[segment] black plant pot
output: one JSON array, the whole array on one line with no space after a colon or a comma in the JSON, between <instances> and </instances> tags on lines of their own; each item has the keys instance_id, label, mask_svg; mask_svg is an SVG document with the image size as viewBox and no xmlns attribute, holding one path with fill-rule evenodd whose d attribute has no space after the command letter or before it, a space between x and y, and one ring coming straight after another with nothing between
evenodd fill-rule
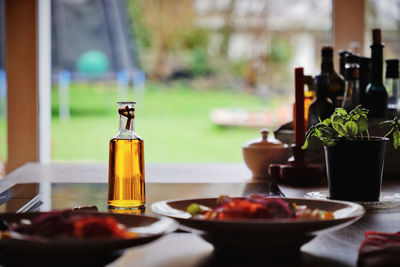
<instances>
[{"instance_id":1,"label":"black plant pot","mask_svg":"<svg viewBox=\"0 0 400 267\"><path fill-rule=\"evenodd\" d=\"M344 139L337 140L336 144L330 147L325 147L325 155L328 181L329 195L331 199L355 201L378 201L379 199L382 180L384 160L385 149L388 138L378 137L371 137L371 140L363 139L348 140Z\"/></svg>"}]
</instances>

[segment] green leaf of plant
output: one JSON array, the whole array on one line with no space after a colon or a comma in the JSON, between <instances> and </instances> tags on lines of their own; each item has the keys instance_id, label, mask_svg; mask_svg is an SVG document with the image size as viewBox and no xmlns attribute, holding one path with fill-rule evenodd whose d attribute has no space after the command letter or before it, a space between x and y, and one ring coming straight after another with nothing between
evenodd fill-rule
<instances>
[{"instance_id":1,"label":"green leaf of plant","mask_svg":"<svg viewBox=\"0 0 400 267\"><path fill-rule=\"evenodd\" d=\"M333 129L327 127L327 128L322 129L320 130L322 135L322 137L334 138L334 131L332 131Z\"/></svg>"},{"instance_id":2,"label":"green leaf of plant","mask_svg":"<svg viewBox=\"0 0 400 267\"><path fill-rule=\"evenodd\" d=\"M358 111L362 114L367 115L369 112L369 110L365 108L362 108L360 104L357 108L359 108L360 111Z\"/></svg>"},{"instance_id":3,"label":"green leaf of plant","mask_svg":"<svg viewBox=\"0 0 400 267\"><path fill-rule=\"evenodd\" d=\"M344 124L344 119L341 115L335 114L331 116L331 123Z\"/></svg>"},{"instance_id":4,"label":"green leaf of plant","mask_svg":"<svg viewBox=\"0 0 400 267\"><path fill-rule=\"evenodd\" d=\"M400 145L400 132L397 128L393 133L393 137L394 147L396 150Z\"/></svg>"},{"instance_id":5,"label":"green leaf of plant","mask_svg":"<svg viewBox=\"0 0 400 267\"><path fill-rule=\"evenodd\" d=\"M301 148L304 150L308 148L309 144L310 136L311 138L311 133L308 133L306 136L305 141Z\"/></svg>"},{"instance_id":6,"label":"green leaf of plant","mask_svg":"<svg viewBox=\"0 0 400 267\"><path fill-rule=\"evenodd\" d=\"M394 125L393 121L389 120L385 121L384 121L380 123L379 122L379 127L383 128L388 127L392 127L393 123Z\"/></svg>"},{"instance_id":7,"label":"green leaf of plant","mask_svg":"<svg viewBox=\"0 0 400 267\"><path fill-rule=\"evenodd\" d=\"M321 140L325 146L329 147L334 145L335 143L335 141L330 138L329 138L323 137L325 138L321 138Z\"/></svg>"},{"instance_id":8,"label":"green leaf of plant","mask_svg":"<svg viewBox=\"0 0 400 267\"><path fill-rule=\"evenodd\" d=\"M323 137L323 134L321 130L317 128L316 128L314 133L314 137L315 136L319 138Z\"/></svg>"},{"instance_id":9,"label":"green leaf of plant","mask_svg":"<svg viewBox=\"0 0 400 267\"><path fill-rule=\"evenodd\" d=\"M305 141L301 148L303 149L303 150L308 148L310 140L310 138L315 132L315 126L311 126L313 127L309 128L308 132L307 130Z\"/></svg>"},{"instance_id":10,"label":"green leaf of plant","mask_svg":"<svg viewBox=\"0 0 400 267\"><path fill-rule=\"evenodd\" d=\"M399 127L400 129L400 124L398 119L396 116L393 120L393 122L395 126L395 127Z\"/></svg>"},{"instance_id":11,"label":"green leaf of plant","mask_svg":"<svg viewBox=\"0 0 400 267\"><path fill-rule=\"evenodd\" d=\"M344 125L340 123L332 122L332 127L340 134L338 135L345 136L346 136L347 132L346 133L346 129Z\"/></svg>"},{"instance_id":12,"label":"green leaf of plant","mask_svg":"<svg viewBox=\"0 0 400 267\"><path fill-rule=\"evenodd\" d=\"M322 120L322 124L326 125L324 126L328 126L332 123L331 122L330 118L325 119L323 122Z\"/></svg>"},{"instance_id":13,"label":"green leaf of plant","mask_svg":"<svg viewBox=\"0 0 400 267\"><path fill-rule=\"evenodd\" d=\"M361 116L357 123L358 125L359 131L362 132L366 131L368 128L368 119L363 116Z\"/></svg>"},{"instance_id":14,"label":"green leaf of plant","mask_svg":"<svg viewBox=\"0 0 400 267\"><path fill-rule=\"evenodd\" d=\"M336 108L334 114L339 114L343 116L347 116L348 114L346 110L342 108Z\"/></svg>"},{"instance_id":15,"label":"green leaf of plant","mask_svg":"<svg viewBox=\"0 0 400 267\"><path fill-rule=\"evenodd\" d=\"M349 121L345 123L345 125L346 131L349 137L355 137L358 132L358 128L357 123L356 123L353 121Z\"/></svg>"},{"instance_id":16,"label":"green leaf of plant","mask_svg":"<svg viewBox=\"0 0 400 267\"><path fill-rule=\"evenodd\" d=\"M307 137L304 143L301 148L304 150L308 148L309 144L309 140Z\"/></svg>"},{"instance_id":17,"label":"green leaf of plant","mask_svg":"<svg viewBox=\"0 0 400 267\"><path fill-rule=\"evenodd\" d=\"M332 138L337 138L338 136L337 137L337 132L332 128L330 127L325 128L325 129L328 133L329 131L329 135L327 133L327 136L329 136Z\"/></svg>"},{"instance_id":18,"label":"green leaf of plant","mask_svg":"<svg viewBox=\"0 0 400 267\"><path fill-rule=\"evenodd\" d=\"M361 115L360 114L356 114L351 116L352 120L356 121L359 120Z\"/></svg>"},{"instance_id":19,"label":"green leaf of plant","mask_svg":"<svg viewBox=\"0 0 400 267\"><path fill-rule=\"evenodd\" d=\"M361 118L362 117L368 120L367 114L361 114Z\"/></svg>"}]
</instances>

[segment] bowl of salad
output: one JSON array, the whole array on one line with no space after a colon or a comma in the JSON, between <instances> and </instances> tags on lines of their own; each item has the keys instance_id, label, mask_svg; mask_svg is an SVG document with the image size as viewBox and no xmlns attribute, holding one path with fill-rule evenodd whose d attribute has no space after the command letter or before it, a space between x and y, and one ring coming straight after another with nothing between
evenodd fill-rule
<instances>
[{"instance_id":1,"label":"bowl of salad","mask_svg":"<svg viewBox=\"0 0 400 267\"><path fill-rule=\"evenodd\" d=\"M238 197L221 196L217 198L207 198L172 200L168 200L155 203L151 206L152 211L157 214L175 219L180 224L182 229L198 234L213 245L216 251L232 253L269 253L273 254L280 253L293 253L298 252L301 246L320 234L345 227L361 218L365 212L363 207L355 203L342 201L318 200L295 198L286 198L268 197L261 195L251 195L245 198Z\"/></svg>"},{"instance_id":2,"label":"bowl of salad","mask_svg":"<svg viewBox=\"0 0 400 267\"><path fill-rule=\"evenodd\" d=\"M71 210L28 213L6 213L0 214L0 265L25 266L31 265L44 266L76 266L97 265L102 266L120 257L125 249L149 243L168 233L175 231L177 226L173 220L166 218L161 219L149 216L118 214L94 212L75 212Z\"/></svg>"}]
</instances>

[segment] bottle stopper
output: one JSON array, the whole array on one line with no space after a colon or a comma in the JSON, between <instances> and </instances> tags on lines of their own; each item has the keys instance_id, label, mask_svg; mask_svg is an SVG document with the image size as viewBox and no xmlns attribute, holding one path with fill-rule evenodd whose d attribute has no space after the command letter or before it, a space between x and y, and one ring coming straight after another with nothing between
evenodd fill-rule
<instances>
[{"instance_id":1,"label":"bottle stopper","mask_svg":"<svg viewBox=\"0 0 400 267\"><path fill-rule=\"evenodd\" d=\"M324 46L326 47L322 47L321 51L321 55L324 56L333 56L333 47L329 46Z\"/></svg>"},{"instance_id":2,"label":"bottle stopper","mask_svg":"<svg viewBox=\"0 0 400 267\"><path fill-rule=\"evenodd\" d=\"M380 44L382 42L381 33L381 29L374 29L373 28L372 33L373 44Z\"/></svg>"},{"instance_id":3,"label":"bottle stopper","mask_svg":"<svg viewBox=\"0 0 400 267\"><path fill-rule=\"evenodd\" d=\"M130 128L132 118L133 120L134 118L134 114L135 108L131 107L131 108L127 105L123 108L118 109L118 113L122 116L128 117L127 118L127 122L125 128L127 130L131 129Z\"/></svg>"}]
</instances>

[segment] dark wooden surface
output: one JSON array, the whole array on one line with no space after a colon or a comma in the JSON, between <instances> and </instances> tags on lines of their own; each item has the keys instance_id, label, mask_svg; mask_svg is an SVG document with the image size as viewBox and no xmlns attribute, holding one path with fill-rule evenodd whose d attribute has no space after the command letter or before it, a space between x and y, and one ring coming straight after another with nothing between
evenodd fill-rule
<instances>
[{"instance_id":1,"label":"dark wooden surface","mask_svg":"<svg viewBox=\"0 0 400 267\"><path fill-rule=\"evenodd\" d=\"M196 235L183 232L176 232L149 244L127 250L123 256L109 266L356 266L359 245L363 239L363 233L367 230L390 232L400 231L400 208L395 209L368 211L362 219L350 226L330 233L323 233L302 247L301 252L296 256L286 256L275 258L267 256L255 257L231 255L219 255L213 252L213 247ZM57 175L47 178L49 172L55 174L54 170L61 166L31 164L25 167L22 172L5 177L0 183L0 187L10 183L9 179L13 178L20 181L35 182L44 182L40 177L45 177L44 181L52 183L51 189L52 197L51 209L58 209L86 205L96 205L102 210L106 209L106 194L107 186L103 178L89 179L84 177L97 172L101 176L105 175L98 170L106 170L103 165L87 164L68 165L60 175L65 179L61 181L57 181ZM195 166L185 169L191 172L192 182L174 178L170 180L164 177L174 177L174 170L173 165L168 166L168 171L162 172L162 166L153 165L161 174L146 185L148 207L153 203L159 200L201 197L215 197L221 194L227 194L233 196L239 196L253 192L264 192L266 188L265 184L252 182L248 177L241 181L232 171L243 170L241 166L226 165L225 172L223 165L219 165L220 178L206 179L202 184L200 177L195 178L196 171L207 176L207 171L212 173L212 165L204 172L205 165L200 164L197 171ZM307 192L325 188L294 188L286 186L281 186L281 190L289 197L302 197ZM397 181L384 181L384 191L400 192L400 188ZM87 170L82 175L82 183L76 183L77 169L83 169ZM73 174L69 184L65 171ZM182 170L175 171L184 177ZM229 172L233 178L230 183ZM152 213L147 209L147 215ZM39 174L44 171L48 174ZM33 180L27 177L36 177ZM175 166L179 169L179 164Z\"/></svg>"}]
</instances>

